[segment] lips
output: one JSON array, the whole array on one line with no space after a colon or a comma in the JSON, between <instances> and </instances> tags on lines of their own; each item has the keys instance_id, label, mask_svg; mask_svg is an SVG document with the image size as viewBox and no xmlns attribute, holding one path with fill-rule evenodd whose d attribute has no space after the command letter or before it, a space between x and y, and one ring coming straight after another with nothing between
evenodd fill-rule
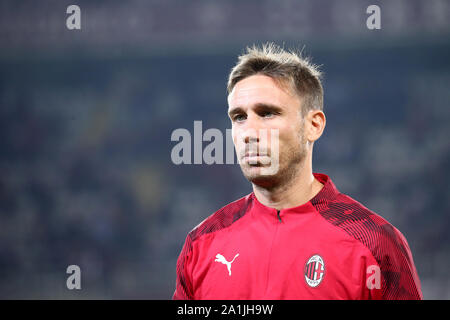
<instances>
[{"instance_id":1,"label":"lips","mask_svg":"<svg viewBox=\"0 0 450 320\"><path fill-rule=\"evenodd\" d=\"M241 157L243 158L260 157L269 156L267 152L247 152Z\"/></svg>"},{"instance_id":2,"label":"lips","mask_svg":"<svg viewBox=\"0 0 450 320\"><path fill-rule=\"evenodd\" d=\"M265 152L246 152L242 158L242 161L251 165L262 165L266 164L270 162L270 156Z\"/></svg>"},{"instance_id":3,"label":"lips","mask_svg":"<svg viewBox=\"0 0 450 320\"><path fill-rule=\"evenodd\" d=\"M247 153L243 156L246 157L250 157L263 156L267 156L267 154L265 153Z\"/></svg>"}]
</instances>

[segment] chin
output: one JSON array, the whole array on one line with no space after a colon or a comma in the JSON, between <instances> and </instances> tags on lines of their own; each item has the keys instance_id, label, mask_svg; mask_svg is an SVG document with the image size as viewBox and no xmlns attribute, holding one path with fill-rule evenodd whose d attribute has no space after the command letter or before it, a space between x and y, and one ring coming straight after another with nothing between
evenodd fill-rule
<instances>
[{"instance_id":1,"label":"chin","mask_svg":"<svg viewBox=\"0 0 450 320\"><path fill-rule=\"evenodd\" d=\"M248 181L249 180L252 183L259 186L264 187L269 187L273 185L279 180L277 174L273 174L273 172L271 172L270 168L266 167L250 167L252 168L247 168L242 170L244 175Z\"/></svg>"}]
</instances>

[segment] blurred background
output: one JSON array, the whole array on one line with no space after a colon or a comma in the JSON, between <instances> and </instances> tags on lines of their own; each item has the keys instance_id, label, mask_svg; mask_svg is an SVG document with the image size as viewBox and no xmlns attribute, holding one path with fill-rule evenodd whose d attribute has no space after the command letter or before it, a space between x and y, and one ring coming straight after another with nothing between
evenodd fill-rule
<instances>
[{"instance_id":1,"label":"blurred background","mask_svg":"<svg viewBox=\"0 0 450 320\"><path fill-rule=\"evenodd\" d=\"M232 127L227 117L226 84L228 73L246 46L271 41L288 48L300 48L324 71L325 108L327 127L323 136L315 145L313 169L329 175L341 191L356 199L391 222L404 234L410 245L426 299L450 299L450 202L449 198L450 164L450 0L411 1L321 0L299 1L254 0L250 1L175 0L131 1L13 1L1 0L0 5L0 298L43 299L170 299L174 291L176 260L188 232L205 218L226 204L251 192L251 185L243 178L238 164L174 165L171 159L171 150L178 143L170 140L176 128L184 128L193 134L194 120L202 121L203 131L216 127L223 132ZM73 263L81 268L81 290L68 290L66 268ZM81 8L81 30L68 30L66 9L73 3ZM381 7L381 30L369 30L366 25L368 5Z\"/></svg>"}]
</instances>

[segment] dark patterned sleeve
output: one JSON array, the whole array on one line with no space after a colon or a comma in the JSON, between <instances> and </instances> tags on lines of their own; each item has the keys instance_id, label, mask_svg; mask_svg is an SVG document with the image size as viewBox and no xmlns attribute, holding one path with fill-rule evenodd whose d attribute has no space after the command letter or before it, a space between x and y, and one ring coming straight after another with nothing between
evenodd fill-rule
<instances>
[{"instance_id":1,"label":"dark patterned sleeve","mask_svg":"<svg viewBox=\"0 0 450 320\"><path fill-rule=\"evenodd\" d=\"M315 205L320 214L327 220L334 225L342 229L350 235L365 245L370 251L380 269L381 275L381 299L392 300L403 299L401 300L423 299L419 278L415 267L410 249L406 240L399 230L393 226L380 216L371 211L346 195L341 194L332 202L328 202L323 204L319 201Z\"/></svg>"},{"instance_id":2,"label":"dark patterned sleeve","mask_svg":"<svg viewBox=\"0 0 450 320\"><path fill-rule=\"evenodd\" d=\"M382 298L388 300L418 300L423 299L419 278L413 260L410 248L404 236L394 226L384 224L383 227L385 233L381 235L380 242L385 244L379 255L379 262L383 281L382 294Z\"/></svg>"},{"instance_id":3,"label":"dark patterned sleeve","mask_svg":"<svg viewBox=\"0 0 450 320\"><path fill-rule=\"evenodd\" d=\"M189 273L188 268L188 259L192 249L192 244L190 235L188 235L185 242L177 261L176 272L176 288L172 298L174 300L190 300L194 299L192 289L192 284Z\"/></svg>"}]
</instances>

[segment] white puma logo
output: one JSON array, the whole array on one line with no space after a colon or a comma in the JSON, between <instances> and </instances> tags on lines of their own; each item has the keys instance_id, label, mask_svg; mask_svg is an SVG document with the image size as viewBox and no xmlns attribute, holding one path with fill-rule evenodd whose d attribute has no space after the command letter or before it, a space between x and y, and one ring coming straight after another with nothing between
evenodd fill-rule
<instances>
[{"instance_id":1,"label":"white puma logo","mask_svg":"<svg viewBox=\"0 0 450 320\"><path fill-rule=\"evenodd\" d=\"M234 261L239 255L240 254L236 254L232 261L230 262L227 261L223 255L219 254L217 254L216 257L215 262L221 262L221 263L226 265L228 270L229 276L231 276L231 265Z\"/></svg>"}]
</instances>

